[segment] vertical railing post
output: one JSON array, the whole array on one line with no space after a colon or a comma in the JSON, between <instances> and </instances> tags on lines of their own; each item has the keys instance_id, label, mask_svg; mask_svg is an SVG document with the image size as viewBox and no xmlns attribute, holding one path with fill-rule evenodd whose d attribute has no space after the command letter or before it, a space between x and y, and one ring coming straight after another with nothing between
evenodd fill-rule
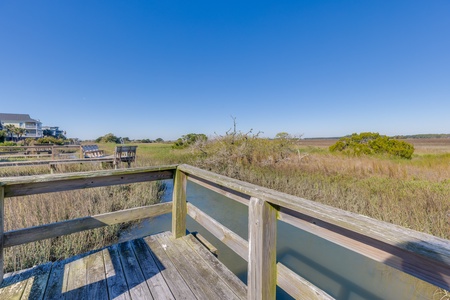
<instances>
[{"instance_id":1,"label":"vertical railing post","mask_svg":"<svg viewBox=\"0 0 450 300\"><path fill-rule=\"evenodd\" d=\"M248 269L248 299L251 300L275 299L276 293L276 280L277 276L276 263L276 255L277 209L267 202L253 197L250 199L249 212L249 246Z\"/></svg>"},{"instance_id":2,"label":"vertical railing post","mask_svg":"<svg viewBox=\"0 0 450 300\"><path fill-rule=\"evenodd\" d=\"M173 185L173 194L172 221L172 233L174 238L178 238L184 236L186 233L186 217L187 213L186 194L186 190L187 178L186 174L177 169L174 174Z\"/></svg>"},{"instance_id":3,"label":"vertical railing post","mask_svg":"<svg viewBox=\"0 0 450 300\"><path fill-rule=\"evenodd\" d=\"M4 264L4 255L3 251L4 239L4 187L0 187L0 282L1 284L3 280L4 270L3 272Z\"/></svg>"}]
</instances>

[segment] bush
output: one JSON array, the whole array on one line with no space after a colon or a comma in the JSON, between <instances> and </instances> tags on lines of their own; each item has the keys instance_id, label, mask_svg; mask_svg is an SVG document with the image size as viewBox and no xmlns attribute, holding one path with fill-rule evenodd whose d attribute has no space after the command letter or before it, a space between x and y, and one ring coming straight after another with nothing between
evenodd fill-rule
<instances>
[{"instance_id":1,"label":"bush","mask_svg":"<svg viewBox=\"0 0 450 300\"><path fill-rule=\"evenodd\" d=\"M184 148L190 145L192 145L199 142L206 142L207 140L207 136L204 134L200 134L190 133L186 135L184 135L180 138L174 143L173 148Z\"/></svg>"},{"instance_id":2,"label":"bush","mask_svg":"<svg viewBox=\"0 0 450 300\"><path fill-rule=\"evenodd\" d=\"M355 133L348 137L344 137L328 148L332 152L338 151L346 153L346 154L358 156L363 155L369 155L378 154L385 155L385 154L408 159L411 159L414 152L414 146L406 142L393 139L378 133L365 132L358 134Z\"/></svg>"},{"instance_id":3,"label":"bush","mask_svg":"<svg viewBox=\"0 0 450 300\"><path fill-rule=\"evenodd\" d=\"M62 139L58 139L52 136L45 136L47 137L40 138L35 142L38 144L51 144L60 145L64 145L64 140Z\"/></svg>"},{"instance_id":4,"label":"bush","mask_svg":"<svg viewBox=\"0 0 450 300\"><path fill-rule=\"evenodd\" d=\"M105 135L96 139L95 142L98 143L120 143L120 138L111 133L109 133Z\"/></svg>"},{"instance_id":5,"label":"bush","mask_svg":"<svg viewBox=\"0 0 450 300\"><path fill-rule=\"evenodd\" d=\"M17 146L17 143L9 141L1 143L0 144L2 146Z\"/></svg>"}]
</instances>

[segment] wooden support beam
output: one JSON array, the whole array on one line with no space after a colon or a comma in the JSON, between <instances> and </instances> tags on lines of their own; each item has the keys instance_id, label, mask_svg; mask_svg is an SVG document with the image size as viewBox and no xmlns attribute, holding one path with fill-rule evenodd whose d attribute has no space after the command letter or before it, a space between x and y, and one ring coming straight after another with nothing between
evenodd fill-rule
<instances>
[{"instance_id":1,"label":"wooden support beam","mask_svg":"<svg viewBox=\"0 0 450 300\"><path fill-rule=\"evenodd\" d=\"M276 293L277 276L276 259L276 237L277 209L267 202L254 197L250 198L249 213L249 249L248 272L248 300L260 300L275 299Z\"/></svg>"},{"instance_id":2,"label":"wooden support beam","mask_svg":"<svg viewBox=\"0 0 450 300\"><path fill-rule=\"evenodd\" d=\"M187 177L186 174L176 169L174 176L173 183L173 192L172 223L172 231L174 238L178 238L184 236L186 233L186 217L187 213L186 194Z\"/></svg>"}]
</instances>

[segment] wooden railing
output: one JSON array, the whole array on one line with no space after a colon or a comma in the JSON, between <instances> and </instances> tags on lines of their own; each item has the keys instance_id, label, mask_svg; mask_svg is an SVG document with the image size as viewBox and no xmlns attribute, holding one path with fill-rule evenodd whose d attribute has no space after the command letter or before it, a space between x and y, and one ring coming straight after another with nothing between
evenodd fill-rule
<instances>
[{"instance_id":1,"label":"wooden railing","mask_svg":"<svg viewBox=\"0 0 450 300\"><path fill-rule=\"evenodd\" d=\"M42 154L44 151L46 156L50 156L54 159L60 150L64 150L73 149L76 151L80 150L80 158L82 158L82 150L80 145L52 145L54 144L45 145L41 145L27 146L0 146L0 157L37 157L44 156Z\"/></svg>"},{"instance_id":2,"label":"wooden railing","mask_svg":"<svg viewBox=\"0 0 450 300\"><path fill-rule=\"evenodd\" d=\"M180 165L64 174L32 176L1 179L0 188L0 248L13 246L95 228L172 212L172 234L177 238L186 234L186 215L190 216L240 256L248 262L248 299L274 299L277 284L294 298L311 299L332 299L329 295L307 281L284 265L276 261L276 237L277 219L374 260L385 264L442 288L450 290L450 241L366 217L244 182L186 165ZM3 198L35 194L166 179L174 179L173 197L172 202L142 207L11 231L3 233ZM191 181L241 203L249 206L249 241L244 239L187 201L187 181Z\"/></svg>"}]
</instances>

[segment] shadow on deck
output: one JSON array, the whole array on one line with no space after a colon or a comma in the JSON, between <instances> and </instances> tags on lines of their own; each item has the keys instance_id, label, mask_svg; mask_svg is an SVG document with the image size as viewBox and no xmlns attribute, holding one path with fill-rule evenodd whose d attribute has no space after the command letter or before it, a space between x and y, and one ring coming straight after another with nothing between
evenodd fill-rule
<instances>
[{"instance_id":1,"label":"shadow on deck","mask_svg":"<svg viewBox=\"0 0 450 300\"><path fill-rule=\"evenodd\" d=\"M189 235L174 240L169 232L159 234L114 245L56 262L43 264L27 270L6 274L0 289L0 299L164 299L246 299L247 287L193 236Z\"/></svg>"}]
</instances>

